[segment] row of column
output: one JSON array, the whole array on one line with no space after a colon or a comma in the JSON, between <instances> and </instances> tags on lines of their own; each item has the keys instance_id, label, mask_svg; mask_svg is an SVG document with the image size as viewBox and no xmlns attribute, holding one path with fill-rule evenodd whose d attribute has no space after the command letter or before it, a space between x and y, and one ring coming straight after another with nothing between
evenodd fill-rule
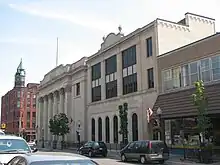
<instances>
[{"instance_id":1,"label":"row of column","mask_svg":"<svg viewBox=\"0 0 220 165\"><path fill-rule=\"evenodd\" d=\"M54 140L52 134L50 133L49 124L50 119L54 117L55 115L60 113L64 113L68 116L71 114L68 114L68 97L71 97L71 86L66 86L68 87L62 88L59 90L54 91L54 92L39 98L38 99L37 110L38 108L37 119L37 123L38 129L37 138L40 139L44 138L45 141L50 140L48 141Z\"/></svg>"}]
</instances>

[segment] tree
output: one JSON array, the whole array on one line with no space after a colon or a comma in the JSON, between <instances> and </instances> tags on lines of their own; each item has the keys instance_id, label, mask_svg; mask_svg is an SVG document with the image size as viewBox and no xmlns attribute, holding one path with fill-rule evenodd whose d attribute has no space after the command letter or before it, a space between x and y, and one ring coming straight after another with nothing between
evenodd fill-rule
<instances>
[{"instance_id":1,"label":"tree","mask_svg":"<svg viewBox=\"0 0 220 165\"><path fill-rule=\"evenodd\" d=\"M197 127L199 135L200 145L204 142L204 138L207 134L210 127L211 127L211 123L209 117L207 115L207 111L208 103L207 96L206 98L204 91L205 93L205 88L202 80L200 80L194 83L195 85L196 90L194 94L192 94L194 104L197 108L198 112L197 121Z\"/></svg>"},{"instance_id":2,"label":"tree","mask_svg":"<svg viewBox=\"0 0 220 165\"><path fill-rule=\"evenodd\" d=\"M120 120L121 121L120 124L120 130L119 132L122 136L123 144L126 144L128 141L128 116L127 118L128 112L127 114L128 108L128 104L126 103L124 103L123 106L121 105L118 106L119 110L119 114Z\"/></svg>"},{"instance_id":3,"label":"tree","mask_svg":"<svg viewBox=\"0 0 220 165\"><path fill-rule=\"evenodd\" d=\"M59 136L57 137L62 136L62 141L64 141L64 136L69 133L70 130L69 125L69 120L66 114L64 113L60 113L55 115L54 116L51 120L50 118L49 125L50 132L53 134L51 135Z\"/></svg>"}]
</instances>

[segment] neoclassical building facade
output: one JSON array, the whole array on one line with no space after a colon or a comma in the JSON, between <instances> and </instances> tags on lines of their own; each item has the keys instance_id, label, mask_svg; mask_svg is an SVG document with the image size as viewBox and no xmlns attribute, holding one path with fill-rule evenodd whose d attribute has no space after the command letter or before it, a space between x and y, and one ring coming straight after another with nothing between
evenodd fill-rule
<instances>
[{"instance_id":1,"label":"neoclassical building facade","mask_svg":"<svg viewBox=\"0 0 220 165\"><path fill-rule=\"evenodd\" d=\"M38 89L38 94L37 96L38 100L37 109L38 107L37 120L37 139L41 140L43 137L45 142L54 140L54 137L52 136L48 127L50 119L56 114L61 113L66 113L70 121L69 125L70 129L70 133L65 137L65 140L70 141L76 141L76 130L85 127L84 122L87 117L85 112L86 106L86 100L87 96L85 92L86 92L86 87L87 67L85 63L87 59L85 57L80 60L70 65L65 66L61 65L55 68L44 76L44 79L42 80ZM84 139L86 131L81 132L81 137Z\"/></svg>"},{"instance_id":2,"label":"neoclassical building facade","mask_svg":"<svg viewBox=\"0 0 220 165\"><path fill-rule=\"evenodd\" d=\"M151 138L151 132L148 126L146 109L153 107L158 95L158 83L157 58L159 55L198 40L215 33L215 21L214 19L190 13L186 13L185 18L178 22L174 22L160 19L157 19L145 26L125 36L122 33L120 28L117 34L111 33L103 39L100 50L95 54L81 60L73 64L64 66L61 65L45 75L44 79L41 83L38 96L39 100L38 129L38 137L40 138L42 132L46 133L45 139L51 140L52 138L48 130L48 118L59 112L65 112L73 121L70 126L72 132L67 136L66 140L71 141L76 141L76 132L80 122L81 140L100 140L109 143L118 143L122 140L119 133L120 121L118 111L118 106L128 102L128 129L129 133L128 140L131 141ZM80 87L80 94L77 92Z\"/></svg>"}]
</instances>

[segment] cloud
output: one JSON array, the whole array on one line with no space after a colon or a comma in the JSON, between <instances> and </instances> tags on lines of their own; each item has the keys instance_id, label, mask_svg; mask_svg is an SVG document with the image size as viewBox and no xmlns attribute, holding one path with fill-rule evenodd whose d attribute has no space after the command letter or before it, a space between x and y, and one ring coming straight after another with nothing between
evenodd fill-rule
<instances>
[{"instance_id":1,"label":"cloud","mask_svg":"<svg viewBox=\"0 0 220 165\"><path fill-rule=\"evenodd\" d=\"M64 11L51 9L46 8L40 5L34 4L21 5L15 4L9 4L9 7L15 10L32 15L33 15L45 18L57 20L64 21L74 24L83 26L88 28L92 28L100 31L107 32L112 31L112 30L117 28L119 24L116 23L111 21L101 20L95 16L93 16L89 13L86 13L86 15L82 13L68 13Z\"/></svg>"}]
</instances>

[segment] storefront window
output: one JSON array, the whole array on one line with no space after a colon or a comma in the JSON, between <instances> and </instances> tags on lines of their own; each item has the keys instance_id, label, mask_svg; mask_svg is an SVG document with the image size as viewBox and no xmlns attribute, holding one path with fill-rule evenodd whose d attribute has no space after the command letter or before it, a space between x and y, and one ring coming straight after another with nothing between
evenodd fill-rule
<instances>
[{"instance_id":1,"label":"storefront window","mask_svg":"<svg viewBox=\"0 0 220 165\"><path fill-rule=\"evenodd\" d=\"M184 118L186 119L181 118L180 119L176 119L168 120L165 121L165 137L167 145L168 145L171 147L180 147L183 145L183 141L186 144L192 145L197 145L199 139L198 138L196 127L196 123L195 118Z\"/></svg>"}]
</instances>

